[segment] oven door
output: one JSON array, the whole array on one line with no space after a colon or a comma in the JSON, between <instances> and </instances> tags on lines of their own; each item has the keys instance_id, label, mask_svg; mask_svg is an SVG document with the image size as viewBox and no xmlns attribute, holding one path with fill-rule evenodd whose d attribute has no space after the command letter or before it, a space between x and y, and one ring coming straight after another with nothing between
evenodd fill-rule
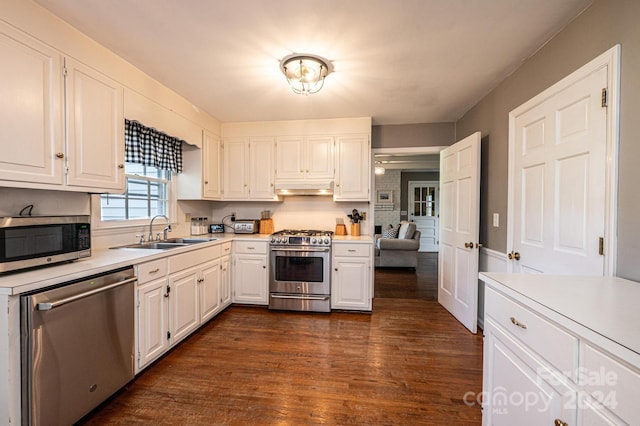
<instances>
[{"instance_id":1,"label":"oven door","mask_svg":"<svg viewBox=\"0 0 640 426\"><path fill-rule=\"evenodd\" d=\"M270 284L269 289L271 293L330 295L330 248L298 248L286 247L280 248L272 247L270 257Z\"/></svg>"}]
</instances>

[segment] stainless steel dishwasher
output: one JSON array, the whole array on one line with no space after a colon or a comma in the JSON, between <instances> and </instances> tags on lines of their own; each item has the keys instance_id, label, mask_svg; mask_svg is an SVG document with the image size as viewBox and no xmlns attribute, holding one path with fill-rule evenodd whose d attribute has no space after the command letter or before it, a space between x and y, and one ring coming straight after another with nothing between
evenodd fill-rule
<instances>
[{"instance_id":1,"label":"stainless steel dishwasher","mask_svg":"<svg viewBox=\"0 0 640 426\"><path fill-rule=\"evenodd\" d=\"M46 291L21 296L22 400L22 425L70 425L78 420L131 380L134 376L134 285L136 280L132 267L68 283Z\"/></svg>"}]
</instances>

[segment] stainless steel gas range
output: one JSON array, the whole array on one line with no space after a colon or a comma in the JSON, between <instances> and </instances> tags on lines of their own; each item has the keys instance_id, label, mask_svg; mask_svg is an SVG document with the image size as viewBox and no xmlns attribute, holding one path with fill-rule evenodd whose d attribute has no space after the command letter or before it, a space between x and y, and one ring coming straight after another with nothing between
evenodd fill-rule
<instances>
[{"instance_id":1,"label":"stainless steel gas range","mask_svg":"<svg viewBox=\"0 0 640 426\"><path fill-rule=\"evenodd\" d=\"M270 235L270 250L269 309L322 312L330 312L331 308L330 266L331 258L332 231L302 230L283 230Z\"/></svg>"}]
</instances>

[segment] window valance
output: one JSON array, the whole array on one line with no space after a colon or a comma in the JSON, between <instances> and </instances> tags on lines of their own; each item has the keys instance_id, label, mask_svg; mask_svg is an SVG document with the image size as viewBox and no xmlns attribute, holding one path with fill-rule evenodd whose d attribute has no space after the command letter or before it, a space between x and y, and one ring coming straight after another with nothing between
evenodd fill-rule
<instances>
[{"instance_id":1,"label":"window valance","mask_svg":"<svg viewBox=\"0 0 640 426\"><path fill-rule=\"evenodd\" d=\"M153 128L147 127L136 121L125 119L125 162L136 163L171 171L177 173L182 172L182 144L184 141L161 132Z\"/></svg>"}]
</instances>

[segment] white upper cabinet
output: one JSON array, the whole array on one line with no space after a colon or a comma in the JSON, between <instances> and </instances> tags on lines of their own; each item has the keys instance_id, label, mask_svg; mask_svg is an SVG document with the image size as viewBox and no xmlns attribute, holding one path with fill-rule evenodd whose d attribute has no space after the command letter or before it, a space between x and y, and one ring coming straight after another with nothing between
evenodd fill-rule
<instances>
[{"instance_id":1,"label":"white upper cabinet","mask_svg":"<svg viewBox=\"0 0 640 426\"><path fill-rule=\"evenodd\" d=\"M64 59L62 54L29 36L0 23L0 56L6 65L0 84L0 112L0 142L3 154L0 160L0 178L6 186L100 192L122 192L124 173L123 88L113 80L82 64L69 58ZM66 145L63 131L66 119Z\"/></svg>"},{"instance_id":2,"label":"white upper cabinet","mask_svg":"<svg viewBox=\"0 0 640 426\"><path fill-rule=\"evenodd\" d=\"M278 137L276 145L276 181L297 181L318 179L319 180L332 180L334 177L334 154L333 150L334 142L334 138L330 136L310 136L306 137L294 136L289 137Z\"/></svg>"},{"instance_id":3,"label":"white upper cabinet","mask_svg":"<svg viewBox=\"0 0 640 426\"><path fill-rule=\"evenodd\" d=\"M124 126L123 103L123 86L89 67L67 57L65 61L66 75L65 89L66 97L67 150L68 185L101 190L103 192L122 192L124 188Z\"/></svg>"},{"instance_id":4,"label":"white upper cabinet","mask_svg":"<svg viewBox=\"0 0 640 426\"><path fill-rule=\"evenodd\" d=\"M222 174L221 169L222 165L221 150L221 146L219 137L205 129L202 133L202 149L196 146L188 145L183 145L183 172L177 176L178 199L183 200L219 200L222 196Z\"/></svg>"},{"instance_id":5,"label":"white upper cabinet","mask_svg":"<svg viewBox=\"0 0 640 426\"><path fill-rule=\"evenodd\" d=\"M347 136L337 136L336 141L337 152L336 159L336 170L334 196L334 201L369 201L370 195L369 196L371 153L368 135L349 135Z\"/></svg>"},{"instance_id":6,"label":"white upper cabinet","mask_svg":"<svg viewBox=\"0 0 640 426\"><path fill-rule=\"evenodd\" d=\"M266 137L253 137L251 138L228 138L224 140L223 149L223 165L224 182L223 200L260 200L275 201L274 172L274 138Z\"/></svg>"},{"instance_id":7,"label":"white upper cabinet","mask_svg":"<svg viewBox=\"0 0 640 426\"><path fill-rule=\"evenodd\" d=\"M62 57L60 53L40 42L0 22L0 56L4 65L0 82L0 144L2 154L0 158L0 180L13 182L4 182L5 186L29 186L15 184L19 182L61 185L63 181L64 159L63 126L63 94Z\"/></svg>"}]
</instances>

